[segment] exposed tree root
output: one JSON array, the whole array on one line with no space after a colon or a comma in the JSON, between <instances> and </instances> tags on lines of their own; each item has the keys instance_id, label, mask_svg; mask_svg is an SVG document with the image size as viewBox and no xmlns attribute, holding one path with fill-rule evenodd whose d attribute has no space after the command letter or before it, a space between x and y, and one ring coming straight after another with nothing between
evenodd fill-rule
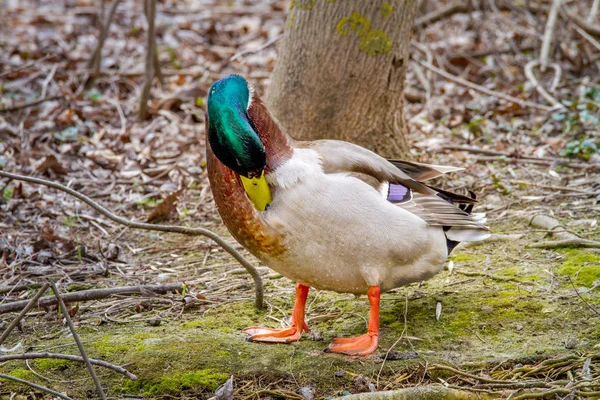
<instances>
[{"instance_id":1,"label":"exposed tree root","mask_svg":"<svg viewBox=\"0 0 600 400\"><path fill-rule=\"evenodd\" d=\"M550 217L541 215L537 215L530 219L529 224L534 227L546 230L551 232L552 236L557 238L559 240L553 241L549 241L531 244L527 247L534 248L552 249L568 247L591 248L600 248L600 242L581 238L574 234L567 231L560 223L560 222ZM555 229L560 228L560 231Z\"/></svg>"},{"instance_id":2,"label":"exposed tree root","mask_svg":"<svg viewBox=\"0 0 600 400\"><path fill-rule=\"evenodd\" d=\"M441 399L450 400L468 400L498 398L499 396L478 392L473 392L466 390L461 390L447 387L440 385L427 385L408 388L397 390L378 392L354 394L342 397L345 400L437 400Z\"/></svg>"}]
</instances>

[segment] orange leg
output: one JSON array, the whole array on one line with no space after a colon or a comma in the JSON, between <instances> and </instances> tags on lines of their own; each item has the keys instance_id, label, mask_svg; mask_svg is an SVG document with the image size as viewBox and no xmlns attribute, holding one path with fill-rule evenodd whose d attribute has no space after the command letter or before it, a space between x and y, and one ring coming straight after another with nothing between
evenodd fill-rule
<instances>
[{"instance_id":1,"label":"orange leg","mask_svg":"<svg viewBox=\"0 0 600 400\"><path fill-rule=\"evenodd\" d=\"M325 351L350 355L356 355L365 356L371 354L377 349L378 343L379 322L380 290L379 286L371 286L368 291L367 294L370 305L370 315L368 327L368 333L357 337L345 338L338 338L334 339Z\"/></svg>"},{"instance_id":2,"label":"orange leg","mask_svg":"<svg viewBox=\"0 0 600 400\"><path fill-rule=\"evenodd\" d=\"M264 328L255 326L244 329L244 332L252 336L249 339L250 341L276 343L290 343L299 340L303 331L309 332L309 329L304 320L304 315L306 302L309 290L309 287L298 283L296 286L296 299L292 315L292 319L290 328L284 329L276 329Z\"/></svg>"}]
</instances>

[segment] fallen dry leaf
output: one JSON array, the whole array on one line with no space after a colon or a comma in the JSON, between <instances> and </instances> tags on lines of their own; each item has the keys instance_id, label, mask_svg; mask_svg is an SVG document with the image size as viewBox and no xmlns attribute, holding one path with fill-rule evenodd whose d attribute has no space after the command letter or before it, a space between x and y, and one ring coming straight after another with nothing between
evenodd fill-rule
<instances>
[{"instance_id":1,"label":"fallen dry leaf","mask_svg":"<svg viewBox=\"0 0 600 400\"><path fill-rule=\"evenodd\" d=\"M49 155L36 167L36 171L43 174L47 174L51 171L59 175L65 175L68 171L57 159L54 155Z\"/></svg>"},{"instance_id":2,"label":"fallen dry leaf","mask_svg":"<svg viewBox=\"0 0 600 400\"><path fill-rule=\"evenodd\" d=\"M178 199L182 192L182 190L179 190L170 194L159 204L153 209L148 217L146 222L154 222L168 218L170 215L176 211L176 203Z\"/></svg>"}]
</instances>

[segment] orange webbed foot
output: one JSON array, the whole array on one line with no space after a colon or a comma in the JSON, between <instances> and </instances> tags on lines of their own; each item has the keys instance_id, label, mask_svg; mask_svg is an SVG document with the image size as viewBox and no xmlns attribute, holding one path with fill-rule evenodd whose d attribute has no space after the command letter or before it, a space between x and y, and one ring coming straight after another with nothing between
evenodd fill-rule
<instances>
[{"instance_id":1,"label":"orange webbed foot","mask_svg":"<svg viewBox=\"0 0 600 400\"><path fill-rule=\"evenodd\" d=\"M292 326L286 329L274 329L255 326L249 327L242 331L250 335L249 340L255 342L278 343L291 343L299 340L303 331L309 332L308 326L304 322L303 329L299 330L296 326Z\"/></svg>"},{"instance_id":2,"label":"orange webbed foot","mask_svg":"<svg viewBox=\"0 0 600 400\"><path fill-rule=\"evenodd\" d=\"M329 352L356 356L365 356L371 354L377 349L378 343L378 334L368 333L357 337L345 338L335 338L324 352Z\"/></svg>"}]
</instances>

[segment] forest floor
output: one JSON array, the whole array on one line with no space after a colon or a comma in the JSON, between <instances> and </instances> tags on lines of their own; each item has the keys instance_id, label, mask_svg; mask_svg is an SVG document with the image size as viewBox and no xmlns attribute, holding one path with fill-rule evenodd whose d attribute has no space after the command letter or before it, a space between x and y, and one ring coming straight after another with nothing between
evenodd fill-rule
<instances>
[{"instance_id":1,"label":"forest floor","mask_svg":"<svg viewBox=\"0 0 600 400\"><path fill-rule=\"evenodd\" d=\"M91 1L77 0L64 11L60 2L44 0L39 3L5 1L0 16L0 170L46 178L83 193L127 219L210 229L220 234L256 265L264 281L266 310L255 310L253 281L235 260L208 238L135 230L113 223L78 200L52 188L0 178L0 307L33 297L44 278L52 278L64 294L95 288L186 283L183 294L120 296L70 304L72 317L89 356L125 367L139 379L135 380L98 367L99 379L111 398L208 398L233 375L233 392L219 392L219 399L327 398L354 393L438 384L446 388L461 388L484 397L595 398L600 390L600 254L597 249L531 247L554 240L549 231L529 225L535 215L551 216L562 224L559 230L600 241L600 153L600 59L596 39L582 37L568 14L588 15L586 1L567 5L555 25L560 38L551 44L551 68L544 74L533 70L542 85L549 88L557 70L561 73L550 95L565 106L552 109L523 71L538 56L549 3L532 10L515 6L470 10L418 25L407 81L407 117L414 160L466 168L435 183L449 190L473 189L480 201L476 211L486 212L494 235L491 240L455 249L445 270L431 280L390 291L382 296L380 348L373 356L358 358L322 353L331 338L365 333L368 301L351 295L311 291L306 315L312 332L290 346L248 343L241 330L250 325L286 326L293 304L294 283L262 266L230 238L214 207L205 169L203 108L211 82L232 72L243 75L265 94L288 9L283 1L161 1L158 6L157 30L159 57L166 83L153 85L149 120L140 120L137 114L143 75L146 24L140 2L122 1L105 43L100 76L90 84L86 66L97 40L96 12ZM0 358L26 352L79 353L60 312L54 307L32 309L0 348ZM95 397L93 384L83 364L57 359L0 361L0 372L60 391L75 399ZM523 107L432 73L431 64L473 83L541 106ZM44 398L42 392L0 378L0 399ZM442 4L426 1L418 17L428 17ZM15 318L16 313L0 313L0 333Z\"/></svg>"}]
</instances>

